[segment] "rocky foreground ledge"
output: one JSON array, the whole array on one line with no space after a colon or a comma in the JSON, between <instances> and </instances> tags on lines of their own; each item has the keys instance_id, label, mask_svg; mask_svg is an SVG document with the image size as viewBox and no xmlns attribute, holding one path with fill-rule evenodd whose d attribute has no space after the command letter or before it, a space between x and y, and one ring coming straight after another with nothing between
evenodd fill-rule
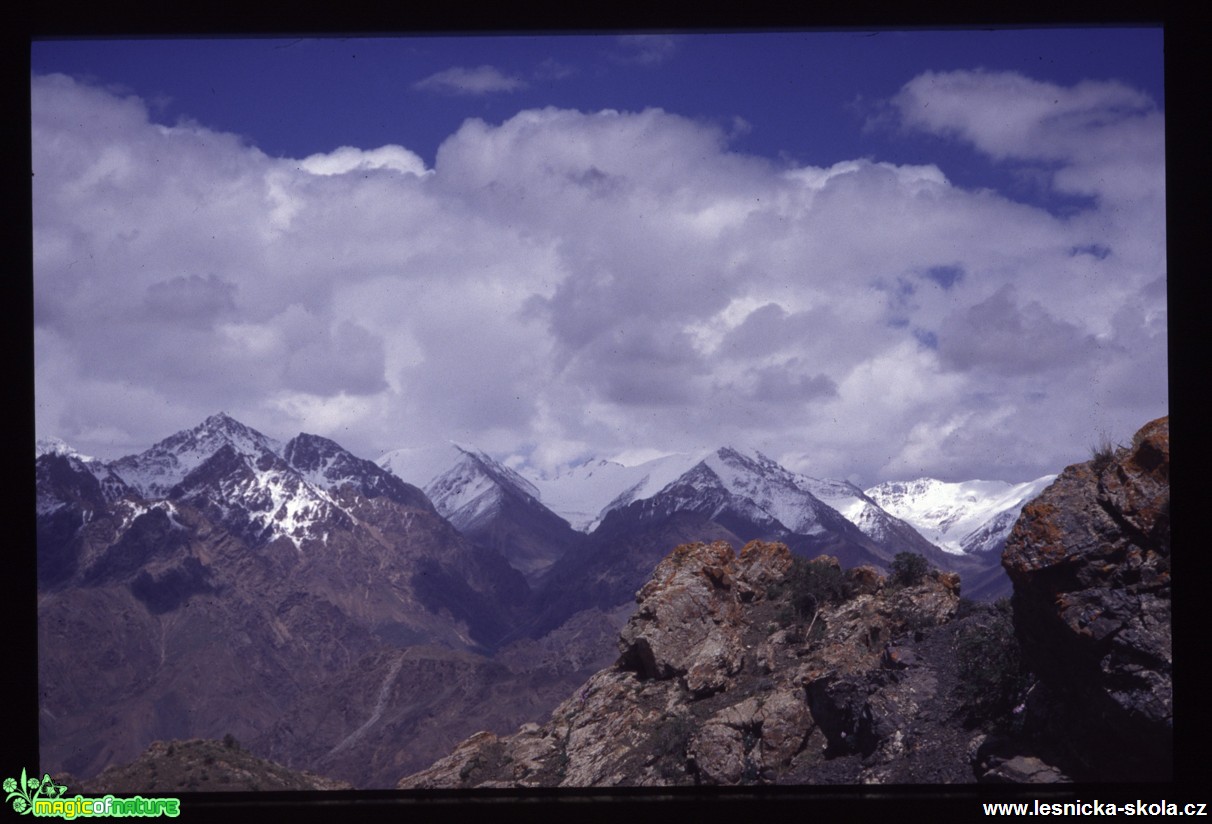
<instances>
[{"instance_id":1,"label":"rocky foreground ledge","mask_svg":"<svg viewBox=\"0 0 1212 824\"><path fill-rule=\"evenodd\" d=\"M1068 467L1050 487L1025 507L1008 540L1002 561L1014 585L1014 619L1028 665L1039 679L1026 703L1025 732L1050 745L1075 776L1085 780L1162 781L1173 777L1173 711L1170 550L1169 421L1163 417L1144 426L1127 447L1106 450L1092 461Z\"/></svg>"},{"instance_id":2,"label":"rocky foreground ledge","mask_svg":"<svg viewBox=\"0 0 1212 824\"><path fill-rule=\"evenodd\" d=\"M540 787L850 783L937 783L975 780L969 751L974 735L952 722L954 673L936 666L930 659L945 660L949 635L936 632L953 620L960 602L958 576L934 572L909 586L894 586L868 566L842 573L834 559L826 557L808 562L845 580L852 596L840 603L824 605L809 618L788 621L789 597L785 585L794 558L782 544L751 542L737 556L727 543L681 545L662 561L637 597L638 609L620 635L618 663L598 673L554 711L547 724L528 724L507 738L481 731L428 769L401 780L399 788Z\"/></svg>"},{"instance_id":3,"label":"rocky foreground ledge","mask_svg":"<svg viewBox=\"0 0 1212 824\"><path fill-rule=\"evenodd\" d=\"M1169 458L1168 419L1144 426L1129 447L1106 451L1087 463L1072 466L1022 512L1002 560L1016 587L1011 607L961 601L959 576L935 571L913 580L885 578L868 566L842 572L832 557L798 562L781 544L752 542L737 555L727 543L682 545L664 559L637 596L638 608L620 635L618 662L594 675L543 724L527 724L509 737L479 732L431 767L400 780L401 789L701 785L1119 781L1166 780L1173 774L1170 603ZM841 597L822 598L806 612L792 610L805 562L819 580L843 581Z\"/></svg>"}]
</instances>

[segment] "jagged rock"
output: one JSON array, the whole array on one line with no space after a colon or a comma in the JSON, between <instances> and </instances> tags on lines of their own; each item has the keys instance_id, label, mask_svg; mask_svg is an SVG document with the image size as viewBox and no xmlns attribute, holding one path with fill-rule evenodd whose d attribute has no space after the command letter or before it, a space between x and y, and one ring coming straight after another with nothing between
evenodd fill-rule
<instances>
[{"instance_id":1,"label":"jagged rock","mask_svg":"<svg viewBox=\"0 0 1212 824\"><path fill-rule=\"evenodd\" d=\"M707 720L691 740L688 752L702 780L714 784L755 783L760 777L772 775L780 767L785 766L802 747L814 728L812 717L800 691L783 690L768 696L752 696L735 705L724 708Z\"/></svg>"},{"instance_id":2,"label":"jagged rock","mask_svg":"<svg viewBox=\"0 0 1212 824\"><path fill-rule=\"evenodd\" d=\"M804 748L807 739L816 727L802 694L799 690L783 689L766 698L762 706L761 717L761 748L762 762L769 767L776 767L790 763L791 759Z\"/></svg>"},{"instance_id":3,"label":"jagged rock","mask_svg":"<svg viewBox=\"0 0 1212 824\"><path fill-rule=\"evenodd\" d=\"M1019 752L1023 742L1009 739L1003 736L982 733L973 737L967 748L968 756L978 781L985 783L1071 783L1072 779L1061 770L1035 754Z\"/></svg>"},{"instance_id":4,"label":"jagged rock","mask_svg":"<svg viewBox=\"0 0 1212 824\"><path fill-rule=\"evenodd\" d=\"M783 580L793 563L792 555L784 545L759 541L751 541L742 548L737 565L739 582L744 586L763 591L770 586Z\"/></svg>"},{"instance_id":5,"label":"jagged rock","mask_svg":"<svg viewBox=\"0 0 1212 824\"><path fill-rule=\"evenodd\" d=\"M887 642L895 637L942 624L954 617L959 601L958 594L947 584L944 573L928 576L913 586L881 590L879 595L865 594L859 595L840 605L826 616L823 648L828 649L831 668L841 673L867 672L877 665Z\"/></svg>"},{"instance_id":6,"label":"jagged rock","mask_svg":"<svg viewBox=\"0 0 1212 824\"><path fill-rule=\"evenodd\" d=\"M911 649L887 644L881 658L881 663L885 668L895 670L902 670L920 663L917 654Z\"/></svg>"},{"instance_id":7,"label":"jagged rock","mask_svg":"<svg viewBox=\"0 0 1212 824\"><path fill-rule=\"evenodd\" d=\"M712 716L700 729L690 744L689 753L699 771L710 783L727 785L740 783L748 772L751 779L756 777L757 770L752 753L758 742L761 723L756 716L758 711L757 701L751 698L740 704L726 708Z\"/></svg>"},{"instance_id":8,"label":"jagged rock","mask_svg":"<svg viewBox=\"0 0 1212 824\"><path fill-rule=\"evenodd\" d=\"M934 664L903 649L917 664L895 673L880 666L887 640L913 644L915 635L946 623L956 612L958 597L940 576L929 575L912 587L887 587L882 579L867 578L879 594L865 593L843 603L822 603L814 618L785 625L792 595L786 589L794 559L783 545L750 542L737 557L727 544L683 544L666 557L637 596L638 608L620 634L620 656L616 665L593 676L540 726L528 725L507 738L479 733L425 771L401 779L400 788L577 786L975 781L965 752L966 736L939 733L955 714L949 687ZM931 661L951 646L942 636L932 643ZM836 559L819 557L811 562L836 567Z\"/></svg>"},{"instance_id":9,"label":"jagged rock","mask_svg":"<svg viewBox=\"0 0 1212 824\"><path fill-rule=\"evenodd\" d=\"M885 582L884 577L873 567L869 565L862 565L848 570L847 577L858 594L874 594L882 588Z\"/></svg>"},{"instance_id":10,"label":"jagged rock","mask_svg":"<svg viewBox=\"0 0 1212 824\"><path fill-rule=\"evenodd\" d=\"M959 574L954 572L940 572L937 577L940 583L950 592L958 596L961 588L961 578Z\"/></svg>"},{"instance_id":11,"label":"jagged rock","mask_svg":"<svg viewBox=\"0 0 1212 824\"><path fill-rule=\"evenodd\" d=\"M843 754L858 752L867 755L873 752L885 730L877 729L877 722L868 700L869 694L868 685L864 678L839 678L833 674L812 680L807 686L809 704L813 716L819 724L829 743L831 754Z\"/></svg>"},{"instance_id":12,"label":"jagged rock","mask_svg":"<svg viewBox=\"0 0 1212 824\"><path fill-rule=\"evenodd\" d=\"M1028 662L1041 680L1027 704L1027 725L1068 757L1067 770L1082 780L1169 780L1173 771L1173 745L1168 417L1148 423L1136 434L1130 446L1067 469L1045 492L1026 506L1007 543L1002 562L1014 584L1014 620Z\"/></svg>"},{"instance_id":13,"label":"jagged rock","mask_svg":"<svg viewBox=\"0 0 1212 824\"><path fill-rule=\"evenodd\" d=\"M1018 755L994 765L982 776L981 781L992 783L1028 783L1039 784L1068 783L1072 780L1055 767L1034 756Z\"/></svg>"},{"instance_id":14,"label":"jagged rock","mask_svg":"<svg viewBox=\"0 0 1212 824\"><path fill-rule=\"evenodd\" d=\"M738 559L725 541L711 544L690 544L679 547L657 565L650 581L637 593L638 609L620 636L621 666L635 671L643 678L665 679L684 675L687 688L698 695L722 690L728 679L740 669L743 657L737 618L740 600L750 600L770 583L781 578L791 564L791 555L784 546L779 553L773 544L749 544Z\"/></svg>"}]
</instances>

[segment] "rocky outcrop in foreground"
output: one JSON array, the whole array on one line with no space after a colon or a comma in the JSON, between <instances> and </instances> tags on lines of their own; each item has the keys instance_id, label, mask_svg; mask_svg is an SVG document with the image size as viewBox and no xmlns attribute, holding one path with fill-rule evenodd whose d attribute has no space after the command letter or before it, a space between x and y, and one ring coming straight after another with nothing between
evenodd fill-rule
<instances>
[{"instance_id":1,"label":"rocky outcrop in foreground","mask_svg":"<svg viewBox=\"0 0 1212 824\"><path fill-rule=\"evenodd\" d=\"M232 738L221 741L198 739L153 742L135 761L125 765L109 767L94 778L81 782L67 774L58 780L74 791L96 794L126 794L140 792L212 792L350 790L351 784L310 773L290 770L278 764L252 755Z\"/></svg>"},{"instance_id":2,"label":"rocky outcrop in foreground","mask_svg":"<svg viewBox=\"0 0 1212 824\"><path fill-rule=\"evenodd\" d=\"M948 661L959 601L959 577L935 572L910 585L894 585L866 566L842 573L835 559L823 557L807 563L823 581L833 581L849 595L793 615L789 572L796 561L784 545L751 541L738 556L727 543L681 545L663 560L637 596L638 609L620 635L618 663L597 673L559 707L546 724L528 724L509 737L479 732L426 770L402 779L400 789L427 788L737 784L939 783L976 780L970 753L979 742L956 721L955 672L933 662Z\"/></svg>"},{"instance_id":3,"label":"rocky outcrop in foreground","mask_svg":"<svg viewBox=\"0 0 1212 824\"><path fill-rule=\"evenodd\" d=\"M1026 705L1026 730L1054 750L1074 777L1083 780L1169 780L1173 773L1173 736L1168 417L1144 425L1127 447L1097 455L1091 462L1068 467L1044 493L1025 507L1007 543L1002 562L1014 584L1014 618L1028 664L1040 679Z\"/></svg>"},{"instance_id":4,"label":"rocky outcrop in foreground","mask_svg":"<svg viewBox=\"0 0 1212 824\"><path fill-rule=\"evenodd\" d=\"M1012 602L991 605L960 601L958 575L906 571L921 564L905 564L886 580L869 566L843 571L829 556L803 562L780 544L752 542L737 556L726 542L684 544L665 557L637 595L637 610L619 635L619 658L558 707L546 724L528 724L508 737L479 732L426 770L402 779L400 788L682 785L1014 782L1018 783L1165 780L1173 776L1173 743L1168 420L1147 424L1126 448L1104 451L1088 463L1072 466L1022 511L1002 559L1016 590Z\"/></svg>"}]
</instances>

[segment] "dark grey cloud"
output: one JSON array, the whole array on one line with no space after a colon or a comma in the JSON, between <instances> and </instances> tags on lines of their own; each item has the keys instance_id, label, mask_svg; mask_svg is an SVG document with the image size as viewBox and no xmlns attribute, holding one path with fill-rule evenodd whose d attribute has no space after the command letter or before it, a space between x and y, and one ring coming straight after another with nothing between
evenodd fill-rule
<instances>
[{"instance_id":1,"label":"dark grey cloud","mask_svg":"<svg viewBox=\"0 0 1212 824\"><path fill-rule=\"evenodd\" d=\"M693 403L704 394L700 378L709 372L706 361L692 344L689 336L675 327L642 317L619 321L616 315L616 326L595 338L593 342L577 353L569 372L575 381L606 401L626 407L666 406Z\"/></svg>"},{"instance_id":2,"label":"dark grey cloud","mask_svg":"<svg viewBox=\"0 0 1212 824\"><path fill-rule=\"evenodd\" d=\"M1071 255L1089 255L1099 260L1105 260L1112 252L1111 247L1098 244L1086 244L1081 246L1076 246L1071 249Z\"/></svg>"},{"instance_id":3,"label":"dark grey cloud","mask_svg":"<svg viewBox=\"0 0 1212 824\"><path fill-rule=\"evenodd\" d=\"M384 344L379 337L349 320L340 322L330 334L326 329L316 330L297 346L291 348L284 375L284 383L289 388L317 395L330 395L342 392L357 395L376 393L386 389Z\"/></svg>"},{"instance_id":4,"label":"dark grey cloud","mask_svg":"<svg viewBox=\"0 0 1212 824\"><path fill-rule=\"evenodd\" d=\"M787 363L778 367L765 367L754 371L755 382L750 392L750 399L765 403L801 403L826 398L837 397L837 383L824 373L810 374L801 374L798 370L804 366L797 358Z\"/></svg>"},{"instance_id":5,"label":"dark grey cloud","mask_svg":"<svg viewBox=\"0 0 1212 824\"><path fill-rule=\"evenodd\" d=\"M925 278L935 283L944 289L950 289L964 277L964 271L962 266L952 265L937 265L929 268L922 274Z\"/></svg>"},{"instance_id":6,"label":"dark grey cloud","mask_svg":"<svg viewBox=\"0 0 1212 824\"><path fill-rule=\"evenodd\" d=\"M208 328L219 318L232 315L236 309L235 298L237 286L212 274L205 277L195 274L155 282L147 287L143 302L148 318L157 321L171 323L182 323L199 328Z\"/></svg>"},{"instance_id":7,"label":"dark grey cloud","mask_svg":"<svg viewBox=\"0 0 1212 824\"><path fill-rule=\"evenodd\" d=\"M796 312L789 312L773 301L755 309L725 335L719 347L719 357L731 359L748 359L808 349L829 351L846 332L844 320L837 318L832 310L824 306Z\"/></svg>"},{"instance_id":8,"label":"dark grey cloud","mask_svg":"<svg viewBox=\"0 0 1212 824\"><path fill-rule=\"evenodd\" d=\"M1060 320L1049 314L1040 302L1033 300L1021 305L1012 286L1005 285L989 298L945 319L938 332L938 351L943 364L951 369L962 371L980 369L999 375L1024 375L1068 369L1087 360L1098 351L1094 337L1074 324Z\"/></svg>"}]
</instances>

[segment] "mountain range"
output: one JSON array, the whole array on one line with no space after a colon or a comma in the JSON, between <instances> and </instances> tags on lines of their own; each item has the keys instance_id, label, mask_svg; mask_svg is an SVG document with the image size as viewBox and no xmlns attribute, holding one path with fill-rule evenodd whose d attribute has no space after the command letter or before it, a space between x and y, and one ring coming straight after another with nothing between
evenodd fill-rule
<instances>
[{"instance_id":1,"label":"mountain range","mask_svg":"<svg viewBox=\"0 0 1212 824\"><path fill-rule=\"evenodd\" d=\"M61 441L41 441L36 449L39 628L40 729L45 767L87 777L138 754L154 739L234 736L259 755L365 786L390 786L477 729L508 730L544 716L573 686L614 658L614 638L634 607L635 594L670 547L690 541L780 540L800 555L833 554L845 566L868 564L887 570L898 551L917 552L942 569L961 573L968 596L993 597L1009 590L997 551L1030 490L1047 483L948 485L925 480L868 489L793 473L763 455L725 447L705 454L672 456L636 466L593 460L553 478L528 478L473 447L391 451L374 462L353 455L332 440L304 433L281 444L221 412L138 453L109 463L80 455Z\"/></svg>"},{"instance_id":2,"label":"mountain range","mask_svg":"<svg viewBox=\"0 0 1212 824\"><path fill-rule=\"evenodd\" d=\"M476 449L452 444L444 447L396 450L379 457L378 465L423 488L439 512L466 533L497 548L535 584L573 561L596 536L653 527L674 515L709 522L742 542L752 537L784 541L801 554L817 555L827 546L846 565L869 563L886 570L897 551L916 552L941 568L964 574L970 596L987 600L1009 594L1009 584L997 559L1022 505L1040 492L1057 476L1049 475L1022 484L980 480L952 483L927 478L881 484L864 491L846 481L813 478L789 471L759 452L728 447L698 453L674 454L633 466L601 459L590 460L550 476L525 476Z\"/></svg>"},{"instance_id":3,"label":"mountain range","mask_svg":"<svg viewBox=\"0 0 1212 824\"><path fill-rule=\"evenodd\" d=\"M830 785L862 786L867 816L876 785L895 785L889 813L903 815L906 785L947 785L946 795L971 808L978 797L957 784L1025 784L1097 784L1099 798L1113 792L1138 797L1152 786L1174 787L1176 747L1173 690L1172 588L1169 418L1163 417L1143 425L1128 446L1097 451L1089 462L1073 465L1022 509L1001 557L1014 585L1013 599L982 604L960 598L960 575L903 564L886 578L865 565L843 571L835 558L796 559L785 544L752 540L738 554L727 542L682 544L664 556L636 596L638 607L618 637L618 658L568 695L542 723L527 723L506 736L479 730L428 767L399 781L403 790ZM943 521L963 514L934 502Z\"/></svg>"}]
</instances>

